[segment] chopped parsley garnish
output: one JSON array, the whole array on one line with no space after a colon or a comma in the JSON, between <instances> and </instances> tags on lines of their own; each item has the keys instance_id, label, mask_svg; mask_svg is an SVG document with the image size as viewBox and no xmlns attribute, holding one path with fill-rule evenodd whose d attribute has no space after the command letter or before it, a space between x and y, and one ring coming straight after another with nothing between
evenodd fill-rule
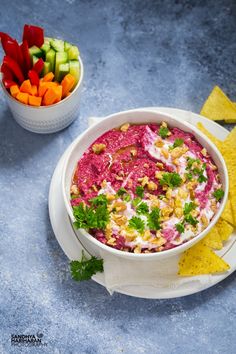
<instances>
[{"instance_id":1,"label":"chopped parsley garnish","mask_svg":"<svg viewBox=\"0 0 236 354\"><path fill-rule=\"evenodd\" d=\"M163 139L167 137L169 132L169 129L166 127L160 127L158 134L162 137L160 138L164 138Z\"/></svg>"},{"instance_id":2,"label":"chopped parsley garnish","mask_svg":"<svg viewBox=\"0 0 236 354\"><path fill-rule=\"evenodd\" d=\"M194 226L196 226L199 221L190 214L189 214L185 216L184 220L188 223Z\"/></svg>"},{"instance_id":3,"label":"chopped parsley garnish","mask_svg":"<svg viewBox=\"0 0 236 354\"><path fill-rule=\"evenodd\" d=\"M71 200L73 200L79 198L79 195L72 194L71 196Z\"/></svg>"},{"instance_id":4,"label":"chopped parsley garnish","mask_svg":"<svg viewBox=\"0 0 236 354\"><path fill-rule=\"evenodd\" d=\"M184 215L186 215L190 213L190 212L196 208L196 204L192 202L188 202L190 203L185 203L184 208Z\"/></svg>"},{"instance_id":5,"label":"chopped parsley garnish","mask_svg":"<svg viewBox=\"0 0 236 354\"><path fill-rule=\"evenodd\" d=\"M82 257L80 261L76 260L70 262L70 270L72 278L77 281L82 281L91 279L92 275L96 274L98 272L103 272L103 260L101 259L97 259L97 258L93 256L89 259L86 258L83 251L82 252Z\"/></svg>"},{"instance_id":6,"label":"chopped parsley garnish","mask_svg":"<svg viewBox=\"0 0 236 354\"><path fill-rule=\"evenodd\" d=\"M141 218L134 216L129 220L129 227L135 229L141 233L143 233L145 225L144 221Z\"/></svg>"},{"instance_id":7,"label":"chopped parsley garnish","mask_svg":"<svg viewBox=\"0 0 236 354\"><path fill-rule=\"evenodd\" d=\"M186 173L185 175L188 180L192 180L193 178L193 177L192 173Z\"/></svg>"},{"instance_id":8,"label":"chopped parsley garnish","mask_svg":"<svg viewBox=\"0 0 236 354\"><path fill-rule=\"evenodd\" d=\"M141 198L143 198L144 194L144 187L140 186L137 186L136 189L136 194Z\"/></svg>"},{"instance_id":9,"label":"chopped parsley garnish","mask_svg":"<svg viewBox=\"0 0 236 354\"><path fill-rule=\"evenodd\" d=\"M182 180L179 174L175 172L173 173L168 172L164 173L161 180L160 179L160 184L162 185L166 185L170 187L170 188L179 187L181 185L182 181Z\"/></svg>"},{"instance_id":10,"label":"chopped parsley garnish","mask_svg":"<svg viewBox=\"0 0 236 354\"><path fill-rule=\"evenodd\" d=\"M184 232L185 229L183 223L177 223L179 224L175 224L175 226L177 230L180 234Z\"/></svg>"},{"instance_id":11,"label":"chopped parsley garnish","mask_svg":"<svg viewBox=\"0 0 236 354\"><path fill-rule=\"evenodd\" d=\"M192 179L192 175L193 172L194 175L198 175L198 182L201 183L205 182L207 181L207 177L203 176L205 175L203 174L206 169L206 163L203 163L201 167L201 168L196 167L192 168L194 163L197 163L199 165L201 163L200 159L196 159L188 157L187 160L187 165L186 169L189 170L190 169L192 173L189 173L188 172L186 176L189 180L188 175L191 175L191 179Z\"/></svg>"},{"instance_id":12,"label":"chopped parsley garnish","mask_svg":"<svg viewBox=\"0 0 236 354\"><path fill-rule=\"evenodd\" d=\"M73 206L73 213L76 220L74 223L74 225L77 229L81 228L88 229L105 229L106 226L110 219L109 212L107 208L107 200L105 196L103 195L99 195L99 196L94 198L90 200L91 206L83 205L85 204L81 203L77 206Z\"/></svg>"},{"instance_id":13,"label":"chopped parsley garnish","mask_svg":"<svg viewBox=\"0 0 236 354\"><path fill-rule=\"evenodd\" d=\"M180 138L176 138L178 139L175 139L173 146L173 148L175 148L183 145L184 141L184 140Z\"/></svg>"},{"instance_id":14,"label":"chopped parsley garnish","mask_svg":"<svg viewBox=\"0 0 236 354\"><path fill-rule=\"evenodd\" d=\"M147 214L149 212L149 208L147 204L144 202L142 202L137 206L136 211L138 214Z\"/></svg>"},{"instance_id":15,"label":"chopped parsley garnish","mask_svg":"<svg viewBox=\"0 0 236 354\"><path fill-rule=\"evenodd\" d=\"M122 187L117 191L117 195L120 196L121 196L128 193L126 189Z\"/></svg>"},{"instance_id":16,"label":"chopped parsley garnish","mask_svg":"<svg viewBox=\"0 0 236 354\"><path fill-rule=\"evenodd\" d=\"M224 191L221 189L217 189L217 190L213 192L213 195L216 199L218 201L222 199L224 195Z\"/></svg>"},{"instance_id":17,"label":"chopped parsley garnish","mask_svg":"<svg viewBox=\"0 0 236 354\"><path fill-rule=\"evenodd\" d=\"M190 169L192 168L193 163L196 163L194 162L199 163L201 162L200 159L196 159L188 157L187 160L188 160L187 164L187 168Z\"/></svg>"},{"instance_id":18,"label":"chopped parsley garnish","mask_svg":"<svg viewBox=\"0 0 236 354\"><path fill-rule=\"evenodd\" d=\"M131 198L126 189L122 187L117 191L117 194L120 198L121 196L123 200L127 202L128 202L132 199Z\"/></svg>"},{"instance_id":19,"label":"chopped parsley garnish","mask_svg":"<svg viewBox=\"0 0 236 354\"><path fill-rule=\"evenodd\" d=\"M160 222L160 209L158 207L154 207L150 214L148 214L148 225L151 230L157 230L161 229Z\"/></svg>"},{"instance_id":20,"label":"chopped parsley garnish","mask_svg":"<svg viewBox=\"0 0 236 354\"><path fill-rule=\"evenodd\" d=\"M132 200L132 204L135 208L142 200L142 199L138 197Z\"/></svg>"},{"instance_id":21,"label":"chopped parsley garnish","mask_svg":"<svg viewBox=\"0 0 236 354\"><path fill-rule=\"evenodd\" d=\"M202 174L200 174L198 178L198 182L202 183L207 181L207 178Z\"/></svg>"}]
</instances>

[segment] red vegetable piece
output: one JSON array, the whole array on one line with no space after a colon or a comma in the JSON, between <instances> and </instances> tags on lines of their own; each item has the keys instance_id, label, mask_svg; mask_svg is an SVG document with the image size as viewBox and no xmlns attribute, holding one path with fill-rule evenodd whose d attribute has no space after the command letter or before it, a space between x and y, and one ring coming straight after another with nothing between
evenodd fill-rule
<instances>
[{"instance_id":1,"label":"red vegetable piece","mask_svg":"<svg viewBox=\"0 0 236 354\"><path fill-rule=\"evenodd\" d=\"M30 47L34 45L38 46L36 47L40 47L43 45L44 41L44 31L41 27L30 25L25 24L24 26L23 37L23 42L25 39L28 43L29 48Z\"/></svg>"},{"instance_id":2,"label":"red vegetable piece","mask_svg":"<svg viewBox=\"0 0 236 354\"><path fill-rule=\"evenodd\" d=\"M9 80L13 80L13 74L6 64L2 64L1 67L1 71L3 74L3 78Z\"/></svg>"},{"instance_id":3,"label":"red vegetable piece","mask_svg":"<svg viewBox=\"0 0 236 354\"><path fill-rule=\"evenodd\" d=\"M2 80L5 87L5 88L9 89L11 86L16 85L18 85L12 80L11 80L3 78L3 80Z\"/></svg>"},{"instance_id":4,"label":"red vegetable piece","mask_svg":"<svg viewBox=\"0 0 236 354\"><path fill-rule=\"evenodd\" d=\"M40 76L40 74L42 71L44 66L44 62L42 58L40 58L35 64L33 67L34 72L35 70Z\"/></svg>"},{"instance_id":5,"label":"red vegetable piece","mask_svg":"<svg viewBox=\"0 0 236 354\"><path fill-rule=\"evenodd\" d=\"M39 76L37 72L33 70L30 70L28 73L28 78L30 79L31 85L35 85L38 86L39 84Z\"/></svg>"},{"instance_id":6,"label":"red vegetable piece","mask_svg":"<svg viewBox=\"0 0 236 354\"><path fill-rule=\"evenodd\" d=\"M4 64L11 70L14 75L18 80L20 84L24 81L24 77L21 69L18 63L10 57L8 56L4 56L3 60L3 64Z\"/></svg>"},{"instance_id":7,"label":"red vegetable piece","mask_svg":"<svg viewBox=\"0 0 236 354\"><path fill-rule=\"evenodd\" d=\"M26 75L31 68L31 63L29 50L28 43L25 39L21 45L21 50L24 62L25 73Z\"/></svg>"},{"instance_id":8,"label":"red vegetable piece","mask_svg":"<svg viewBox=\"0 0 236 354\"><path fill-rule=\"evenodd\" d=\"M7 34L3 32L0 32L0 36L2 44L2 46L6 54L6 50L5 45L8 40L13 41L15 40Z\"/></svg>"}]
</instances>

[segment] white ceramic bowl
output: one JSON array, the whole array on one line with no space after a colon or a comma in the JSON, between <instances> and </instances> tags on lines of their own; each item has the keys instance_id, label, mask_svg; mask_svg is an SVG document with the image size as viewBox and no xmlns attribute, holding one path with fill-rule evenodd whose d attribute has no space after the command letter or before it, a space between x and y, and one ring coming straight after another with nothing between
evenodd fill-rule
<instances>
[{"instance_id":1,"label":"white ceramic bowl","mask_svg":"<svg viewBox=\"0 0 236 354\"><path fill-rule=\"evenodd\" d=\"M3 90L6 100L14 118L22 127L30 131L37 133L45 134L52 133L56 132L65 128L69 125L74 121L78 114L78 109L80 104L80 100L82 87L83 76L84 72L83 65L81 58L79 56L80 68L81 68L80 79L75 88L69 96L65 98L61 101L55 104L49 106L45 106L35 107L21 103L11 96L4 86L1 80Z\"/></svg>"},{"instance_id":2,"label":"white ceramic bowl","mask_svg":"<svg viewBox=\"0 0 236 354\"><path fill-rule=\"evenodd\" d=\"M217 221L223 211L228 195L228 175L226 166L223 157L213 143L195 127L187 122L181 120L176 117L152 111L138 110L132 110L114 114L107 117L95 125L90 127L81 135L76 139L70 152L65 159L62 175L62 182L61 186L65 205L71 221L75 221L72 208L70 202L70 188L74 172L78 161L89 146L100 136L107 131L128 122L133 124L150 123L159 123L163 121L167 122L170 127L177 127L185 131L193 134L203 147L205 147L214 161L218 168L223 187L225 192L224 197L218 210L206 229L194 238L181 245L171 249L160 252L143 254L136 254L118 250L103 244L84 230L80 229L78 235L84 247L92 254L99 257L101 249L111 255L123 257L129 259L151 260L165 258L179 254L203 238L207 234Z\"/></svg>"}]
</instances>

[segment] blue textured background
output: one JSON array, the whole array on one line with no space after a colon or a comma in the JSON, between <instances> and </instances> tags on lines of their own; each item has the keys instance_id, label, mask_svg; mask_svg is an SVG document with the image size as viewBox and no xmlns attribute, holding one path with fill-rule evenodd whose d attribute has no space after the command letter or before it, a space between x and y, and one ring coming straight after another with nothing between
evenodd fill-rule
<instances>
[{"instance_id":1,"label":"blue textured background","mask_svg":"<svg viewBox=\"0 0 236 354\"><path fill-rule=\"evenodd\" d=\"M72 140L87 127L87 117L93 115L105 115L116 111L143 106L170 106L199 112L201 106L215 84L219 85L236 101L236 4L234 0L216 1L111 1L37 0L5 1L0 0L0 29L20 39L24 22L43 26L48 36L64 38L79 45L85 66L84 88L79 117L68 129L56 134L41 136L23 130L13 119L5 103L2 92L0 96L0 261L0 353L105 353L211 353L236 353L235 325L236 321L236 278L234 274L221 283L206 291L184 298L158 301L137 299L117 294L110 297L104 288L91 281L78 284L70 279L67 260L53 235L48 216L47 202L50 179L59 157ZM14 348L10 346L10 334L32 333L42 332L48 348Z\"/></svg>"}]
</instances>

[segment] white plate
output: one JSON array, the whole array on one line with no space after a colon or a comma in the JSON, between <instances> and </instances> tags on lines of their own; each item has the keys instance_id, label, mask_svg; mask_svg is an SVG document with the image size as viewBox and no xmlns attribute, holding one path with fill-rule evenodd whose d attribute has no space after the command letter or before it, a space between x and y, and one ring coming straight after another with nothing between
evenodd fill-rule
<instances>
[{"instance_id":1,"label":"white plate","mask_svg":"<svg viewBox=\"0 0 236 354\"><path fill-rule=\"evenodd\" d=\"M72 225L66 211L63 200L61 189L61 174L62 168L66 154L68 154L73 145L73 142L67 149L60 159L54 172L51 182L49 194L49 213L52 226L55 235L62 249L69 259L80 259L81 257L82 250L86 251L80 242ZM178 297L192 294L208 288L221 281L231 274L236 268L236 241L235 237L231 237L229 241L224 245L223 249L217 252L225 261L229 263L231 267L229 271L218 275L213 275L209 277L209 281L203 283L197 282L184 283L176 288L168 285L157 289L149 286L127 286L118 292L128 295L137 297L158 299ZM207 119L201 116L188 111L170 108L165 108L153 107L151 108L145 108L169 114L176 115L194 125L198 122L202 122L206 128L210 131L219 139L224 140L228 133L227 130L214 122ZM101 272L92 277L94 281L104 286L104 276ZM89 120L90 124L94 123L97 120L93 118ZM235 230L232 236L236 236ZM176 279L179 277L176 273Z\"/></svg>"}]
</instances>

